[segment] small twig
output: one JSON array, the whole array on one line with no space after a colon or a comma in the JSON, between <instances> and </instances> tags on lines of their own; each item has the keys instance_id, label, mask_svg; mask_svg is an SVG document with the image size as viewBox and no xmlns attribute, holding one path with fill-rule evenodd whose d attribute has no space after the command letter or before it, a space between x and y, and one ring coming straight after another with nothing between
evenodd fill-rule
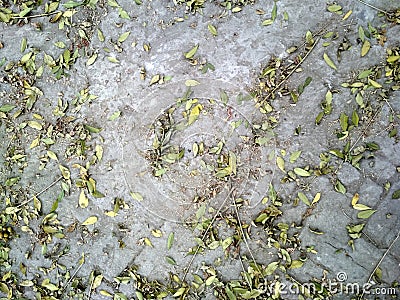
<instances>
[{"instance_id":1,"label":"small twig","mask_svg":"<svg viewBox=\"0 0 400 300\"><path fill-rule=\"evenodd\" d=\"M367 125L363 130L349 150L348 153L352 153L351 152L363 136L369 128L376 117L381 110L383 106L382 104L377 110L370 120L369 121Z\"/></svg>"},{"instance_id":2,"label":"small twig","mask_svg":"<svg viewBox=\"0 0 400 300\"><path fill-rule=\"evenodd\" d=\"M12 16L11 19L28 19L44 17L49 16L62 12L63 11L53 11L55 12L47 13L40 14L28 16L19 17L21 16Z\"/></svg>"},{"instance_id":3,"label":"small twig","mask_svg":"<svg viewBox=\"0 0 400 300\"><path fill-rule=\"evenodd\" d=\"M393 241L392 241L387 249L371 273L367 281L367 283L369 283L374 275L376 271L379 267L384 259L390 251L393 246L398 239L399 239L400 235L400 230L399 230L396 236ZM365 293L365 289L362 294L359 298L360 299L362 299Z\"/></svg>"},{"instance_id":4,"label":"small twig","mask_svg":"<svg viewBox=\"0 0 400 300\"><path fill-rule=\"evenodd\" d=\"M75 277L84 264L85 262L85 260L81 261L78 267L72 275L65 284L60 291L62 296L62 294L66 288L71 282Z\"/></svg>"},{"instance_id":5,"label":"small twig","mask_svg":"<svg viewBox=\"0 0 400 300\"><path fill-rule=\"evenodd\" d=\"M34 200L37 197L48 190L57 183L64 177L62 176L61 176L58 178L48 186L44 189L33 196L25 201L16 206L18 208L23 206Z\"/></svg>"},{"instance_id":6,"label":"small twig","mask_svg":"<svg viewBox=\"0 0 400 300\"><path fill-rule=\"evenodd\" d=\"M234 199L232 199L235 210L236 215L239 223L239 226L241 233L243 237L243 241L244 241L247 248L253 261L254 262L258 272L262 274L261 270L256 261L255 257L254 257L252 252L247 241L247 239L243 230L242 224L237 206L237 205ZM251 289L251 284L250 287Z\"/></svg>"},{"instance_id":7,"label":"small twig","mask_svg":"<svg viewBox=\"0 0 400 300\"><path fill-rule=\"evenodd\" d=\"M372 5L362 0L357 0L361 3L369 7L385 14L386 15L390 14L384 10L383 10Z\"/></svg>"},{"instance_id":8,"label":"small twig","mask_svg":"<svg viewBox=\"0 0 400 300\"><path fill-rule=\"evenodd\" d=\"M235 188L231 188L228 194L218 209L215 213L211 221L205 231L201 239L203 241L204 241L207 234L213 225L215 221L222 209L225 205L227 201L232 193L234 189ZM190 268L194 261L200 249L200 245L196 250L188 264L186 268L183 276L182 281L185 281L185 279L188 273Z\"/></svg>"},{"instance_id":9,"label":"small twig","mask_svg":"<svg viewBox=\"0 0 400 300\"><path fill-rule=\"evenodd\" d=\"M283 83L287 82L287 81L299 67L305 60L316 46L320 38L318 37L311 48L309 50L300 61L286 77L263 99L266 100L272 95L281 87Z\"/></svg>"}]
</instances>

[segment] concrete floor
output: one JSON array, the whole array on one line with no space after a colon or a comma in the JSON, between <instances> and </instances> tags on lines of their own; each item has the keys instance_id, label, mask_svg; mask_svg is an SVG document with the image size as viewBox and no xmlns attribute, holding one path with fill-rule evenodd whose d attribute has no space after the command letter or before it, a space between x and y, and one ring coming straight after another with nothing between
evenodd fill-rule
<instances>
[{"instance_id":1,"label":"concrete floor","mask_svg":"<svg viewBox=\"0 0 400 300\"><path fill-rule=\"evenodd\" d=\"M374 110L370 115L359 107L349 89L341 86L361 71L386 62L386 50L399 44L399 25L385 26L387 41L381 46L372 36L370 51L362 57L358 26L368 29L368 23L377 28L386 23L375 8L389 11L399 7L398 1L368 1L369 6L359 1L341 0L343 15L338 15L327 10L328 3L312 0L256 1L236 12L206 1L202 13L192 13L170 1L143 1L142 5L120 0L117 8L100 0L95 8L78 7L71 27L61 30L46 17L32 19L23 26L1 24L0 40L4 46L0 53L7 61L0 70L3 79L11 73L5 70L7 62L18 62L25 53L36 50L36 66L42 65L46 53L56 59L63 51L54 44L61 41L68 47L80 47L80 56L61 79L57 80L47 66L34 84L43 92L31 109L12 121L14 125L34 120L47 125L38 130L30 123L15 135L8 130L6 120L0 126L2 162L1 182L19 175L19 183L2 189L2 208L16 206L24 200L17 197L12 204L4 200L15 189L30 198L40 191L41 213L25 224L21 210L12 222L17 235L9 243L9 264L2 267L2 275L10 270L17 275L19 284L25 280L40 284L46 278L61 288L53 292L55 299L81 298L86 299L132 299L141 298L134 291L141 291L146 299L153 298L133 279L127 284L117 284L115 278L134 265L138 267L137 274L173 287L170 276L175 273L182 279L188 266L186 281L193 282L193 273L210 278L206 266L215 266L222 286L233 280L246 281L241 275L249 264L240 256L252 257L263 267L283 258L280 250L270 246L266 227L254 221L272 201L271 185L277 193L283 214L275 219L275 223L288 224L290 241L285 246L295 260L307 256L302 267L287 269L288 278L279 270L274 273L281 282L309 283L318 280L362 285L370 281L378 266L383 274L377 286L397 294L391 296L347 293L332 289L332 299L396 299L400 291L388 289L400 281L400 202L391 196L399 189L399 136L389 137L388 130L399 127L400 91L391 91L385 102L372 92L368 100ZM295 45L303 45L307 30L317 34L322 29L322 34L301 65L302 72L295 72L286 83L293 91L309 77L313 78L295 104L287 95L271 101L273 112L266 114L260 112L250 94L259 84L259 74L271 58L292 59L286 50ZM152 148L155 133L169 108L176 109L169 114L183 126L172 135L169 144L185 150L183 159L165 166L169 169L160 179L153 175L147 150ZM233 235L234 229L225 219L237 219L237 206L248 237L233 254L226 255L221 247L196 255L194 259L186 253L199 242L205 228L199 212L205 208L203 217L212 220L221 242ZM348 140L354 148L374 141L380 148L361 161L358 169L330 154L334 172L320 176L298 176L293 180L287 180L288 172L297 168L316 170L321 163L321 154L333 149L342 149ZM39 233L45 216L51 212L53 204L62 189L59 164L70 169L72 186L55 210L65 238L54 237L47 245L47 256ZM224 158L235 152L238 171L233 180L220 180L213 175L219 163L217 153L193 155L193 143L202 143L209 150L223 140ZM64 116L73 116L75 127L68 123L53 145L30 148L32 141L39 135L44 138L48 124L58 124L62 115L54 113L60 102L69 104ZM102 129L89 135L87 155L65 155L75 138L73 132L81 132L78 123ZM20 86L3 80L0 85L2 95L0 103L17 105L11 113L23 106ZM360 113L360 123L345 140L338 140L341 112L351 116L354 109ZM76 163L89 170L87 176L96 180L96 189L105 196L97 197L75 186L84 172ZM202 293L188 295L186 299L231 299L216 293L217 285L208 285ZM333 91L332 110L317 126L315 121L328 90ZM7 150L15 143L26 156L23 162L7 167ZM357 193L361 203L377 211L367 219L356 218L359 212L350 204ZM51 294L48 289L40 293L28 284L18 287L22 298L31 299ZM365 224L361 236L354 240L354 250L349 243L348 225ZM337 62L337 50L345 36L353 46ZM104 276L99 286L93 290L87 278L91 273ZM263 26L262 22L270 17L275 2L278 14L272 25ZM58 161L51 158L42 170L40 166L49 150L58 155ZM311 202L319 192L321 199L309 208L301 199L304 194ZM56 245L70 248L66 255L57 255ZM184 57L196 44L198 48L193 60ZM323 60L326 52L337 67L336 71ZM91 216L97 216L97 222L89 226L81 225ZM283 289L280 299L299 299L297 294L285 294ZM321 36L330 31L337 33L338 38L332 40ZM290 163L290 155L301 150L300 158ZM175 235L171 250L166 245L171 232ZM189 127L185 113L197 118ZM251 129L263 124L272 124L267 130ZM22 38L27 40L27 49L20 53ZM98 97L86 100L83 89ZM192 92L186 97L194 103L190 106L184 96L189 86ZM216 70L200 71L209 62ZM120 18L121 11L127 11L131 20ZM39 32L32 23L41 21L43 28ZM116 202L120 203L117 215L111 216ZM193 108L199 103L203 109L196 115ZM264 144L255 147L257 138L264 138ZM277 156L285 161L285 166L277 165ZM176 290L168 290L166 298L172 298ZM74 278L83 283L81 287L73 286ZM215 37L209 28L211 23L218 32ZM338 180L346 190L338 193ZM87 62L95 53L97 57L93 64ZM69 282L65 275L66 270L73 276ZM78 262L84 253L85 261L81 266ZM350 10L352 14L344 21L343 16ZM269 299L266 293L256 299Z\"/></svg>"}]
</instances>

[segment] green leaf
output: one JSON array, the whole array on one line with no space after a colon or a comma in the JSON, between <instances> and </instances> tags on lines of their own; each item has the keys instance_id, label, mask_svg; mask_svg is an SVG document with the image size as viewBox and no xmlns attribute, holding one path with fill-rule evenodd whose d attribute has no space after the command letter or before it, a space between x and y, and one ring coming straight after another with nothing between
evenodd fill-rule
<instances>
[{"instance_id":1,"label":"green leaf","mask_svg":"<svg viewBox=\"0 0 400 300\"><path fill-rule=\"evenodd\" d=\"M294 173L300 176L305 177L311 176L311 173L310 172L305 170L301 168L297 168L299 167L295 168L294 169Z\"/></svg>"},{"instance_id":2,"label":"green leaf","mask_svg":"<svg viewBox=\"0 0 400 300\"><path fill-rule=\"evenodd\" d=\"M264 276L268 276L273 274L278 267L279 266L279 262L271 262L266 268L263 273Z\"/></svg>"},{"instance_id":3,"label":"green leaf","mask_svg":"<svg viewBox=\"0 0 400 300\"><path fill-rule=\"evenodd\" d=\"M392 199L399 199L400 197L400 189L399 189L395 191L394 191L392 195Z\"/></svg>"},{"instance_id":4,"label":"green leaf","mask_svg":"<svg viewBox=\"0 0 400 300\"><path fill-rule=\"evenodd\" d=\"M298 192L298 196L300 200L308 206L311 206L311 204L307 197L304 193L300 192Z\"/></svg>"},{"instance_id":5,"label":"green leaf","mask_svg":"<svg viewBox=\"0 0 400 300\"><path fill-rule=\"evenodd\" d=\"M170 256L166 256L165 259L167 262L168 263L172 265L176 265L176 261L171 257Z\"/></svg>"},{"instance_id":6,"label":"green leaf","mask_svg":"<svg viewBox=\"0 0 400 300\"><path fill-rule=\"evenodd\" d=\"M170 250L173 244L174 240L174 232L171 232L168 237L167 242L167 249Z\"/></svg>"},{"instance_id":7,"label":"green leaf","mask_svg":"<svg viewBox=\"0 0 400 300\"><path fill-rule=\"evenodd\" d=\"M276 161L278 167L282 172L286 173L285 170L285 162L283 158L279 156L277 156Z\"/></svg>"},{"instance_id":8,"label":"green leaf","mask_svg":"<svg viewBox=\"0 0 400 300\"><path fill-rule=\"evenodd\" d=\"M101 128L97 128L89 125L87 125L85 123L84 128L87 130L91 133L98 133L102 131L102 129Z\"/></svg>"},{"instance_id":9,"label":"green leaf","mask_svg":"<svg viewBox=\"0 0 400 300\"><path fill-rule=\"evenodd\" d=\"M343 131L346 131L348 128L348 117L343 111L340 116L340 125Z\"/></svg>"},{"instance_id":10,"label":"green leaf","mask_svg":"<svg viewBox=\"0 0 400 300\"><path fill-rule=\"evenodd\" d=\"M375 210L369 209L371 210L366 210L362 211L357 214L357 217L361 219L366 219L370 217L370 216L376 212L376 210Z\"/></svg>"},{"instance_id":11,"label":"green leaf","mask_svg":"<svg viewBox=\"0 0 400 300\"><path fill-rule=\"evenodd\" d=\"M359 122L359 117L357 112L356 111L355 109L352 114L352 123L356 126L358 126Z\"/></svg>"},{"instance_id":12,"label":"green leaf","mask_svg":"<svg viewBox=\"0 0 400 300\"><path fill-rule=\"evenodd\" d=\"M27 39L24 37L21 41L20 52L22 53L26 50L27 44Z\"/></svg>"},{"instance_id":13,"label":"green leaf","mask_svg":"<svg viewBox=\"0 0 400 300\"><path fill-rule=\"evenodd\" d=\"M107 58L110 62L115 63L119 63L119 60L116 58L112 56L108 56Z\"/></svg>"},{"instance_id":14,"label":"green leaf","mask_svg":"<svg viewBox=\"0 0 400 300\"><path fill-rule=\"evenodd\" d=\"M122 43L123 42L129 37L130 33L130 31L123 33L119 36L118 41L118 42Z\"/></svg>"},{"instance_id":15,"label":"green leaf","mask_svg":"<svg viewBox=\"0 0 400 300\"><path fill-rule=\"evenodd\" d=\"M328 66L330 66L332 69L337 70L337 67L336 66L330 58L325 52L323 55L323 57Z\"/></svg>"},{"instance_id":16,"label":"green leaf","mask_svg":"<svg viewBox=\"0 0 400 300\"><path fill-rule=\"evenodd\" d=\"M271 19L267 19L262 22L262 26L268 26L272 24L273 24L274 21Z\"/></svg>"},{"instance_id":17,"label":"green leaf","mask_svg":"<svg viewBox=\"0 0 400 300\"><path fill-rule=\"evenodd\" d=\"M121 111L117 111L113 113L108 119L108 120L113 121L120 117L121 113Z\"/></svg>"},{"instance_id":18,"label":"green leaf","mask_svg":"<svg viewBox=\"0 0 400 300\"><path fill-rule=\"evenodd\" d=\"M217 36L218 35L217 30L212 24L208 24L208 29L210 33L214 36Z\"/></svg>"},{"instance_id":19,"label":"green leaf","mask_svg":"<svg viewBox=\"0 0 400 300\"><path fill-rule=\"evenodd\" d=\"M291 154L289 159L290 163L294 163L300 156L302 152L300 149L299 151L295 151L292 153Z\"/></svg>"},{"instance_id":20,"label":"green leaf","mask_svg":"<svg viewBox=\"0 0 400 300\"><path fill-rule=\"evenodd\" d=\"M131 197L135 200L140 202L141 201L143 200L143 197L140 193L136 192L130 192Z\"/></svg>"},{"instance_id":21,"label":"green leaf","mask_svg":"<svg viewBox=\"0 0 400 300\"><path fill-rule=\"evenodd\" d=\"M303 266L304 262L303 262L299 260L293 260L289 268L290 269L294 269L299 268Z\"/></svg>"},{"instance_id":22,"label":"green leaf","mask_svg":"<svg viewBox=\"0 0 400 300\"><path fill-rule=\"evenodd\" d=\"M198 49L199 45L198 44L196 45L190 50L186 53L185 54L185 58L189 59L193 58L196 53Z\"/></svg>"},{"instance_id":23,"label":"green leaf","mask_svg":"<svg viewBox=\"0 0 400 300\"><path fill-rule=\"evenodd\" d=\"M353 205L353 208L357 210L368 210L372 209L370 207L363 204L361 204L357 203Z\"/></svg>"},{"instance_id":24,"label":"green leaf","mask_svg":"<svg viewBox=\"0 0 400 300\"><path fill-rule=\"evenodd\" d=\"M338 12L342 10L342 7L341 6L336 4L333 4L328 6L328 11L331 12Z\"/></svg>"},{"instance_id":25,"label":"green leaf","mask_svg":"<svg viewBox=\"0 0 400 300\"><path fill-rule=\"evenodd\" d=\"M68 8L73 8L81 6L85 4L84 2L77 2L73 1L69 1L67 2L63 4L62 4L65 8L70 9Z\"/></svg>"},{"instance_id":26,"label":"green leaf","mask_svg":"<svg viewBox=\"0 0 400 300\"><path fill-rule=\"evenodd\" d=\"M185 81L185 85L189 87L196 86L200 84L200 82L196 80L190 79Z\"/></svg>"},{"instance_id":27,"label":"green leaf","mask_svg":"<svg viewBox=\"0 0 400 300\"><path fill-rule=\"evenodd\" d=\"M104 198L105 196L105 195L97 190L95 190L91 193L93 197L98 198Z\"/></svg>"},{"instance_id":28,"label":"green leaf","mask_svg":"<svg viewBox=\"0 0 400 300\"><path fill-rule=\"evenodd\" d=\"M6 105L2 105L0 108L0 112L4 112L5 113L9 112L15 108L16 107L15 105L5 104Z\"/></svg>"},{"instance_id":29,"label":"green leaf","mask_svg":"<svg viewBox=\"0 0 400 300\"><path fill-rule=\"evenodd\" d=\"M100 42L104 42L105 40L105 38L103 32L99 29L97 29L97 35Z\"/></svg>"},{"instance_id":30,"label":"green leaf","mask_svg":"<svg viewBox=\"0 0 400 300\"><path fill-rule=\"evenodd\" d=\"M341 193L344 194L346 193L346 189L344 185L339 181L341 180L337 180L335 185L335 189L336 191Z\"/></svg>"},{"instance_id":31,"label":"green leaf","mask_svg":"<svg viewBox=\"0 0 400 300\"><path fill-rule=\"evenodd\" d=\"M276 21L275 20L277 16L277 8L276 1L274 1L274 3L271 13L271 17L272 21Z\"/></svg>"}]
</instances>

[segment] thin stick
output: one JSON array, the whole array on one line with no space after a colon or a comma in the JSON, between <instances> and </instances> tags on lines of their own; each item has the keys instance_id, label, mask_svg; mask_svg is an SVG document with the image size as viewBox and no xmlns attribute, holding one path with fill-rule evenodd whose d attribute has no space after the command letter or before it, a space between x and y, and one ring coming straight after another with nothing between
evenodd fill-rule
<instances>
[{"instance_id":1,"label":"thin stick","mask_svg":"<svg viewBox=\"0 0 400 300\"><path fill-rule=\"evenodd\" d=\"M381 258L371 273L367 281L367 283L369 283L374 275L376 271L379 267L384 259L390 251L393 246L398 239L399 239L400 235L400 230L399 230L395 238L390 244L388 248L382 256ZM360 298L358 299L362 299L364 295L365 291L366 290L364 290Z\"/></svg>"},{"instance_id":2,"label":"thin stick","mask_svg":"<svg viewBox=\"0 0 400 300\"><path fill-rule=\"evenodd\" d=\"M214 223L217 217L226 203L234 189L235 188L231 188L227 196L222 203L214 215L211 221L203 235L201 239L203 241ZM184 275L182 279L182 281L184 281L194 260L199 252L200 246L196 248L196 250L188 264L185 270Z\"/></svg>"},{"instance_id":3,"label":"thin stick","mask_svg":"<svg viewBox=\"0 0 400 300\"><path fill-rule=\"evenodd\" d=\"M317 44L320 38L318 37L311 48L310 49L301 60L285 78L263 99L266 100L274 93L274 92L280 88L282 84L286 82L293 74L304 61L309 55L315 47Z\"/></svg>"},{"instance_id":4,"label":"thin stick","mask_svg":"<svg viewBox=\"0 0 400 300\"><path fill-rule=\"evenodd\" d=\"M28 19L44 17L53 15L59 13L63 12L61 11L53 11L55 12L47 13L40 14L28 16L19 17L21 16L14 16L10 18L12 19Z\"/></svg>"},{"instance_id":5,"label":"thin stick","mask_svg":"<svg viewBox=\"0 0 400 300\"><path fill-rule=\"evenodd\" d=\"M385 14L386 15L389 13L384 10L378 8L362 0L357 0L361 3L369 7Z\"/></svg>"},{"instance_id":6,"label":"thin stick","mask_svg":"<svg viewBox=\"0 0 400 300\"><path fill-rule=\"evenodd\" d=\"M360 134L355 142L349 150L348 154L349 153L354 149L354 148L360 140L367 130L368 130L372 123L375 119L378 114L381 110L383 106L382 104L373 116L369 121L367 125Z\"/></svg>"},{"instance_id":7,"label":"thin stick","mask_svg":"<svg viewBox=\"0 0 400 300\"><path fill-rule=\"evenodd\" d=\"M25 201L24 201L15 207L19 208L27 204L33 200L40 195L48 190L61 180L64 177L62 176L61 176L58 178L48 186L44 189L33 196Z\"/></svg>"},{"instance_id":8,"label":"thin stick","mask_svg":"<svg viewBox=\"0 0 400 300\"><path fill-rule=\"evenodd\" d=\"M243 230L242 224L237 206L237 205L234 199L232 199L233 201L234 206L236 215L239 223L239 227L242 235L243 237L243 241L244 241L247 248L253 261L254 262L258 272L262 273L260 268L257 263L255 257L254 257L252 252L247 241L247 239ZM250 287L251 289L251 284Z\"/></svg>"}]
</instances>

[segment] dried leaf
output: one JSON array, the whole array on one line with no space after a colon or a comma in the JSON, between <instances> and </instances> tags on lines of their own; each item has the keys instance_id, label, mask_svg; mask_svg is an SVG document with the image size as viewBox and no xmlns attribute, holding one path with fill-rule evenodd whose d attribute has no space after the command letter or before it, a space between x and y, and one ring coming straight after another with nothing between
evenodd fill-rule
<instances>
[{"instance_id":1,"label":"dried leaf","mask_svg":"<svg viewBox=\"0 0 400 300\"><path fill-rule=\"evenodd\" d=\"M98 220L97 216L92 216L88 218L81 224L85 226L86 226L90 225L95 224Z\"/></svg>"},{"instance_id":2,"label":"dried leaf","mask_svg":"<svg viewBox=\"0 0 400 300\"><path fill-rule=\"evenodd\" d=\"M170 250L173 244L174 238L174 232L171 232L168 237L167 242L167 249Z\"/></svg>"},{"instance_id":3,"label":"dried leaf","mask_svg":"<svg viewBox=\"0 0 400 300\"><path fill-rule=\"evenodd\" d=\"M185 54L185 58L189 59L193 58L196 53L198 49L199 45L198 44L196 45L190 50L186 53Z\"/></svg>"},{"instance_id":4,"label":"dried leaf","mask_svg":"<svg viewBox=\"0 0 400 300\"><path fill-rule=\"evenodd\" d=\"M88 206L89 200L86 196L84 190L82 189L80 193L79 199L78 203L81 208L86 208Z\"/></svg>"},{"instance_id":5,"label":"dried leaf","mask_svg":"<svg viewBox=\"0 0 400 300\"><path fill-rule=\"evenodd\" d=\"M118 41L118 42L122 43L123 42L129 37L130 33L130 31L123 33L119 36Z\"/></svg>"},{"instance_id":6,"label":"dried leaf","mask_svg":"<svg viewBox=\"0 0 400 300\"><path fill-rule=\"evenodd\" d=\"M305 177L311 176L311 173L301 168L297 168L299 167L295 168L294 169L294 173L300 176Z\"/></svg>"},{"instance_id":7,"label":"dried leaf","mask_svg":"<svg viewBox=\"0 0 400 300\"><path fill-rule=\"evenodd\" d=\"M376 210L368 209L370 210L365 210L358 213L357 216L358 218L362 219L366 219L370 217L370 216L376 212Z\"/></svg>"},{"instance_id":8,"label":"dried leaf","mask_svg":"<svg viewBox=\"0 0 400 300\"><path fill-rule=\"evenodd\" d=\"M218 35L217 30L212 24L208 24L208 29L213 36L217 36Z\"/></svg>"},{"instance_id":9,"label":"dried leaf","mask_svg":"<svg viewBox=\"0 0 400 300\"><path fill-rule=\"evenodd\" d=\"M307 197L304 193L300 192L298 192L298 196L300 200L308 206L312 205L311 204L308 199Z\"/></svg>"},{"instance_id":10,"label":"dried leaf","mask_svg":"<svg viewBox=\"0 0 400 300\"><path fill-rule=\"evenodd\" d=\"M363 57L369 52L371 45L369 41L370 40L365 40L362 46L361 53L361 57Z\"/></svg>"},{"instance_id":11,"label":"dried leaf","mask_svg":"<svg viewBox=\"0 0 400 300\"><path fill-rule=\"evenodd\" d=\"M94 54L87 60L86 65L89 66L93 64L96 60L98 56L98 54L94 53L96 54Z\"/></svg>"},{"instance_id":12,"label":"dried leaf","mask_svg":"<svg viewBox=\"0 0 400 300\"><path fill-rule=\"evenodd\" d=\"M289 159L290 163L294 163L300 156L302 152L300 149L299 151L295 151L291 154Z\"/></svg>"},{"instance_id":13,"label":"dried leaf","mask_svg":"<svg viewBox=\"0 0 400 300\"><path fill-rule=\"evenodd\" d=\"M357 192L353 197L351 203L354 208L354 205L356 205L359 199L359 195Z\"/></svg>"},{"instance_id":14,"label":"dried leaf","mask_svg":"<svg viewBox=\"0 0 400 300\"><path fill-rule=\"evenodd\" d=\"M372 209L370 207L363 204L356 203L354 206L353 204L353 208L357 210L368 210Z\"/></svg>"},{"instance_id":15,"label":"dried leaf","mask_svg":"<svg viewBox=\"0 0 400 300\"><path fill-rule=\"evenodd\" d=\"M337 67L336 66L330 58L325 52L323 55L323 57L328 66L330 66L332 69L337 70Z\"/></svg>"},{"instance_id":16,"label":"dried leaf","mask_svg":"<svg viewBox=\"0 0 400 300\"><path fill-rule=\"evenodd\" d=\"M303 266L304 262L303 262L299 260L293 260L289 268L290 269L294 269L299 268Z\"/></svg>"},{"instance_id":17,"label":"dried leaf","mask_svg":"<svg viewBox=\"0 0 400 300\"><path fill-rule=\"evenodd\" d=\"M283 172L286 173L285 168L285 162L283 158L279 156L277 156L276 160L278 168Z\"/></svg>"},{"instance_id":18,"label":"dried leaf","mask_svg":"<svg viewBox=\"0 0 400 300\"><path fill-rule=\"evenodd\" d=\"M196 86L200 84L201 83L195 80L186 80L185 83L185 85L189 87Z\"/></svg>"},{"instance_id":19,"label":"dried leaf","mask_svg":"<svg viewBox=\"0 0 400 300\"><path fill-rule=\"evenodd\" d=\"M319 191L315 196L311 204L315 204L316 203L320 200L321 196L321 194Z\"/></svg>"},{"instance_id":20,"label":"dried leaf","mask_svg":"<svg viewBox=\"0 0 400 300\"><path fill-rule=\"evenodd\" d=\"M141 201L143 200L143 197L140 193L136 192L130 192L131 197L135 200L140 202Z\"/></svg>"}]
</instances>

